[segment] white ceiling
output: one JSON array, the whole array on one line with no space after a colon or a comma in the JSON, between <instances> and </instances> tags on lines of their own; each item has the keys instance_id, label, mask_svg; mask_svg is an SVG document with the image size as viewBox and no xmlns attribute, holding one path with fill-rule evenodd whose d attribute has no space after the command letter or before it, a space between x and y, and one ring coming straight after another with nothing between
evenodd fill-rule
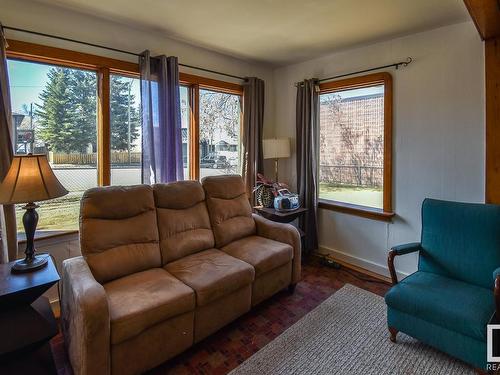
<instances>
[{"instance_id":1,"label":"white ceiling","mask_svg":"<svg viewBox=\"0 0 500 375\"><path fill-rule=\"evenodd\" d=\"M42 2L93 15L139 28L159 32L179 40L241 58L276 65L284 65L327 54L337 50L464 21L469 18L462 0L139 0L38 0Z\"/></svg>"}]
</instances>

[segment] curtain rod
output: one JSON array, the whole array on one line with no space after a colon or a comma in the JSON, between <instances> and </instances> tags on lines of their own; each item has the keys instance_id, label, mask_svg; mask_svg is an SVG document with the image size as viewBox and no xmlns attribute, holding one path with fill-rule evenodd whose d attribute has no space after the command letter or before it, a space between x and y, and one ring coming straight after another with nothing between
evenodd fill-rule
<instances>
[{"instance_id":1,"label":"curtain rod","mask_svg":"<svg viewBox=\"0 0 500 375\"><path fill-rule=\"evenodd\" d=\"M368 72L387 68L394 67L397 69L401 66L405 67L409 65L413 60L411 57L407 57L406 61L402 61L386 65L362 70L348 73L325 78L318 80L318 82L322 82L329 81L344 77ZM296 82L295 85L296 86L303 84L303 82Z\"/></svg>"},{"instance_id":2,"label":"curtain rod","mask_svg":"<svg viewBox=\"0 0 500 375\"><path fill-rule=\"evenodd\" d=\"M125 54L132 55L137 57L142 56L137 53L101 45L82 41L50 34L43 33L30 30L13 27L2 25L1 27L6 30L9 30L27 33L31 34L50 38L57 39L80 44L89 46L108 50ZM213 70L195 66L186 64L179 63L179 66L181 66L206 72L229 77L245 81L246 79L243 77L225 73Z\"/></svg>"}]
</instances>

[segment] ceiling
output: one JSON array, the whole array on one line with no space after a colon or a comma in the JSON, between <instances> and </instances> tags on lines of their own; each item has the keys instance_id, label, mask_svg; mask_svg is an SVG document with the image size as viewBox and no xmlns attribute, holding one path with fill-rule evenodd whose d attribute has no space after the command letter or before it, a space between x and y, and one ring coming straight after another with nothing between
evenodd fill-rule
<instances>
[{"instance_id":1,"label":"ceiling","mask_svg":"<svg viewBox=\"0 0 500 375\"><path fill-rule=\"evenodd\" d=\"M470 19L462 0L140 0L37 0L39 1L121 23L126 23L137 28L154 31L179 40L244 59L275 65L285 65L327 54L337 50L460 22Z\"/></svg>"}]
</instances>

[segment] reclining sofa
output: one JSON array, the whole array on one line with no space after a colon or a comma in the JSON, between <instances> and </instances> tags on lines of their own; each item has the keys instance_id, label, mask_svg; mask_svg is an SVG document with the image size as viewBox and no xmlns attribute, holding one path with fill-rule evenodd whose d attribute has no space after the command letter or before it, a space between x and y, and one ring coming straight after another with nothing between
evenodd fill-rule
<instances>
[{"instance_id":1,"label":"reclining sofa","mask_svg":"<svg viewBox=\"0 0 500 375\"><path fill-rule=\"evenodd\" d=\"M80 241L82 256L63 261L61 306L62 328L70 361L75 374L137 374L152 368L185 350L248 311L254 306L284 288L293 289L300 278L301 256L300 235L294 226L272 222L253 214L240 175L206 177L202 182L184 181L167 184L102 187L86 190L81 202L80 225Z\"/></svg>"}]
</instances>

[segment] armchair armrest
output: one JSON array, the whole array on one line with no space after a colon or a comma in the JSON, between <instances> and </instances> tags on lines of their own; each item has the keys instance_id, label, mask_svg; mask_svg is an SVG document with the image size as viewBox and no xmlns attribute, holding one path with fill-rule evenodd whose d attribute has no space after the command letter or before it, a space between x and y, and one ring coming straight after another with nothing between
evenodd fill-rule
<instances>
[{"instance_id":1,"label":"armchair armrest","mask_svg":"<svg viewBox=\"0 0 500 375\"><path fill-rule=\"evenodd\" d=\"M291 224L278 223L264 218L256 214L252 214L256 225L257 235L280 242L288 244L293 247L292 279L291 281L292 285L297 283L300 281L301 273L301 239L298 230Z\"/></svg>"},{"instance_id":2,"label":"armchair armrest","mask_svg":"<svg viewBox=\"0 0 500 375\"><path fill-rule=\"evenodd\" d=\"M410 254L408 253L416 252L421 250L421 243L409 243L392 247L388 254L388 267L390 272L391 278L393 285L397 284L398 282L397 276L394 264L394 260L396 256L401 255Z\"/></svg>"},{"instance_id":3,"label":"armchair armrest","mask_svg":"<svg viewBox=\"0 0 500 375\"><path fill-rule=\"evenodd\" d=\"M87 263L83 257L70 258L63 262L61 307L62 327L70 361L75 374L110 374L111 365L110 352L110 321L107 297L103 286L95 280Z\"/></svg>"}]
</instances>

